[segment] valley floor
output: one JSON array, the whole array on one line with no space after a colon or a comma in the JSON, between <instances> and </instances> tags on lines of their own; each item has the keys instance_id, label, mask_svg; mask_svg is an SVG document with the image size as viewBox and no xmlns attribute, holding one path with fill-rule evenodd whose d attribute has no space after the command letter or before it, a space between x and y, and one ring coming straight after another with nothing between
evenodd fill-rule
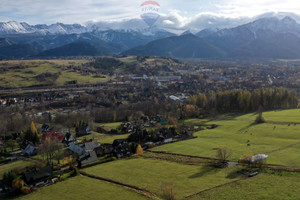
<instances>
[{"instance_id":1,"label":"valley floor","mask_svg":"<svg viewBox=\"0 0 300 200\"><path fill-rule=\"evenodd\" d=\"M144 156L119 160L86 168L81 171L82 175L41 189L34 193L20 199L139 199L161 199L162 186L166 185L172 187L177 199L225 199L237 200L244 199L299 199L300 173L294 172L264 170L252 179L238 172L243 166L234 166L224 169L216 169L208 165L216 155L216 148L223 147L231 148L232 154L231 161L236 162L245 154L253 154L264 153L269 155L267 164L283 168L300 169L300 124L300 110L285 110L263 113L267 123L257 125L253 124L256 114L249 114L236 117L228 115L212 120L204 120L192 119L184 122L198 126L205 124L218 124L217 128L200 131L195 134L198 138L160 146L150 150L154 152L145 152Z\"/></svg>"}]
</instances>

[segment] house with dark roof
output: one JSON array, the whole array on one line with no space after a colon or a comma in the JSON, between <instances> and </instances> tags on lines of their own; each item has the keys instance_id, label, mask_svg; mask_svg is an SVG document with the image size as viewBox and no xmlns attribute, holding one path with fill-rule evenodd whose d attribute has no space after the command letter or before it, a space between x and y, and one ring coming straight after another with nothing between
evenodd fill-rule
<instances>
[{"instance_id":1,"label":"house with dark roof","mask_svg":"<svg viewBox=\"0 0 300 200\"><path fill-rule=\"evenodd\" d=\"M42 127L42 133L47 133L52 131L52 129L49 125L45 124L43 124Z\"/></svg>"},{"instance_id":2,"label":"house with dark roof","mask_svg":"<svg viewBox=\"0 0 300 200\"><path fill-rule=\"evenodd\" d=\"M79 156L77 160L78 164L78 167L81 168L83 164L84 165L89 164L97 161L98 159L97 155L95 151L88 151L90 152L85 152L83 155Z\"/></svg>"},{"instance_id":3,"label":"house with dark roof","mask_svg":"<svg viewBox=\"0 0 300 200\"><path fill-rule=\"evenodd\" d=\"M103 145L97 142L97 141L93 141L91 142L85 143L83 146L85 152L95 151L97 155L103 155L104 153L104 149Z\"/></svg>"},{"instance_id":4,"label":"house with dark roof","mask_svg":"<svg viewBox=\"0 0 300 200\"><path fill-rule=\"evenodd\" d=\"M53 174L52 170L50 166L48 166L43 168L42 168L38 170L36 169L24 173L24 180L27 185L32 186L39 186L46 185L50 183L51 183L51 179L53 178Z\"/></svg>"},{"instance_id":5,"label":"house with dark roof","mask_svg":"<svg viewBox=\"0 0 300 200\"><path fill-rule=\"evenodd\" d=\"M112 147L115 147L121 145L125 143L127 143L127 139L115 139L112 145L114 146Z\"/></svg>"},{"instance_id":6,"label":"house with dark roof","mask_svg":"<svg viewBox=\"0 0 300 200\"><path fill-rule=\"evenodd\" d=\"M133 129L133 125L129 122L123 122L121 125L121 129L122 133L127 134L128 133L132 133Z\"/></svg>"},{"instance_id":7,"label":"house with dark roof","mask_svg":"<svg viewBox=\"0 0 300 200\"><path fill-rule=\"evenodd\" d=\"M102 145L96 141L92 141L92 142L85 143L83 146L84 150L87 151L92 151L96 148L100 147Z\"/></svg>"},{"instance_id":8,"label":"house with dark roof","mask_svg":"<svg viewBox=\"0 0 300 200\"><path fill-rule=\"evenodd\" d=\"M29 140L24 140L20 142L19 141L19 145L22 150L24 150L29 144L33 145L33 143L28 141Z\"/></svg>"},{"instance_id":9,"label":"house with dark roof","mask_svg":"<svg viewBox=\"0 0 300 200\"><path fill-rule=\"evenodd\" d=\"M77 154L75 155L81 156L84 152L84 148L73 143L72 142L68 148L70 150L75 153Z\"/></svg>"},{"instance_id":10,"label":"house with dark roof","mask_svg":"<svg viewBox=\"0 0 300 200\"><path fill-rule=\"evenodd\" d=\"M76 137L80 137L84 136L92 134L91 133L91 131L89 126L80 126L76 128Z\"/></svg>"},{"instance_id":11,"label":"house with dark roof","mask_svg":"<svg viewBox=\"0 0 300 200\"><path fill-rule=\"evenodd\" d=\"M169 143L173 141L173 137L174 137L172 133L168 132L161 132L159 136L160 141L163 143Z\"/></svg>"},{"instance_id":12,"label":"house with dark roof","mask_svg":"<svg viewBox=\"0 0 300 200\"><path fill-rule=\"evenodd\" d=\"M80 145L76 145L73 143L71 143L68 149L75 153L77 157L77 161L79 169L82 165L83 165L91 163L97 161L98 159L97 155L102 155L104 152L104 148L102 148L102 145L96 141L92 141L79 146Z\"/></svg>"},{"instance_id":13,"label":"house with dark roof","mask_svg":"<svg viewBox=\"0 0 300 200\"><path fill-rule=\"evenodd\" d=\"M22 155L26 156L30 156L37 153L37 150L34 145L30 142L31 143L28 143L25 149L22 149Z\"/></svg>"},{"instance_id":14,"label":"house with dark roof","mask_svg":"<svg viewBox=\"0 0 300 200\"><path fill-rule=\"evenodd\" d=\"M76 141L76 138L70 133L66 133L64 138L62 142L66 145L70 145L68 144L72 143Z\"/></svg>"},{"instance_id":15,"label":"house with dark roof","mask_svg":"<svg viewBox=\"0 0 300 200\"><path fill-rule=\"evenodd\" d=\"M114 140L114 141L112 145L113 147L113 152L114 156L118 158L127 157L131 155L130 147L128 143L127 139L118 139Z\"/></svg>"}]
</instances>

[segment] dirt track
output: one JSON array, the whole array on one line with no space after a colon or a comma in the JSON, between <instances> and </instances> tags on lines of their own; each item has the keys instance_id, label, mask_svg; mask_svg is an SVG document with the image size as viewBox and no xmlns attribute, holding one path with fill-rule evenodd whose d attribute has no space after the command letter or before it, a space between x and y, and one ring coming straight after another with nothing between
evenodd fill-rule
<instances>
[{"instance_id":1,"label":"dirt track","mask_svg":"<svg viewBox=\"0 0 300 200\"><path fill-rule=\"evenodd\" d=\"M158 199L158 196L156 194L145 189L144 189L134 186L126 184L113 180L105 178L98 176L93 175L80 171L80 174L87 177L103 181L113 184L117 185L130 190L140 194L147 197L147 198L154 199Z\"/></svg>"}]
</instances>

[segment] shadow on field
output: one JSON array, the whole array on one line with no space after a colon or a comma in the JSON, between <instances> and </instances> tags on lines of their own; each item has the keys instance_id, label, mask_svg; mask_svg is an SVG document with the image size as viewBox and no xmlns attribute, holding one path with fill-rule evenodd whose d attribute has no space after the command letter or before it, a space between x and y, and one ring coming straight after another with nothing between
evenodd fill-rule
<instances>
[{"instance_id":1,"label":"shadow on field","mask_svg":"<svg viewBox=\"0 0 300 200\"><path fill-rule=\"evenodd\" d=\"M240 173L237 172L239 171L233 171L229 173L226 177L226 178L231 179L235 179L243 175Z\"/></svg>"},{"instance_id":2,"label":"shadow on field","mask_svg":"<svg viewBox=\"0 0 300 200\"><path fill-rule=\"evenodd\" d=\"M201 177L205 175L217 173L219 170L220 172L220 169L208 166L205 166L201 168L199 172L194 174L188 177L191 178L197 178Z\"/></svg>"},{"instance_id":3,"label":"shadow on field","mask_svg":"<svg viewBox=\"0 0 300 200\"><path fill-rule=\"evenodd\" d=\"M246 115L244 114L230 113L232 114L226 114L218 116L217 116L211 120L214 120L212 121L217 120L233 120L241 116Z\"/></svg>"},{"instance_id":4,"label":"shadow on field","mask_svg":"<svg viewBox=\"0 0 300 200\"><path fill-rule=\"evenodd\" d=\"M250 127L258 125L258 124L254 122L240 129L239 131L247 131Z\"/></svg>"}]
</instances>

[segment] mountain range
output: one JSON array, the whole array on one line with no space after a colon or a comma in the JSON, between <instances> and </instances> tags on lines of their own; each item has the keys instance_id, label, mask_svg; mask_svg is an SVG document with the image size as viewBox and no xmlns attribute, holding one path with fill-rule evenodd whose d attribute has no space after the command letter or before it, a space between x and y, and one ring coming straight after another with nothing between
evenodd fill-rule
<instances>
[{"instance_id":1,"label":"mountain range","mask_svg":"<svg viewBox=\"0 0 300 200\"><path fill-rule=\"evenodd\" d=\"M9 22L0 22L0 35L19 34L27 34L32 33L45 35L48 34L70 34L77 33L77 34L81 33L88 32L86 27L83 26L78 24L66 25L68 24L59 23L48 25L43 24L41 25L30 25L24 22L21 22L11 21Z\"/></svg>"},{"instance_id":2,"label":"mountain range","mask_svg":"<svg viewBox=\"0 0 300 200\"><path fill-rule=\"evenodd\" d=\"M204 30L192 36L188 34L188 38L186 41L187 35L182 35L172 38L172 44L170 44L170 38L166 38L152 42L142 46L125 51L124 54L129 55L145 55L168 56L182 58L218 58L222 57L237 58L284 58L289 59L296 58L300 58L300 26L294 19L287 17L280 19L272 17L273 18L262 18L250 23L233 28L220 30L216 29Z\"/></svg>"},{"instance_id":3,"label":"mountain range","mask_svg":"<svg viewBox=\"0 0 300 200\"><path fill-rule=\"evenodd\" d=\"M181 58L207 58L222 57L226 54L223 51L210 44L203 39L196 36L192 34L184 34L180 36L169 37L151 42L146 45L134 48L127 51L123 52L123 54L128 55L142 55L161 56Z\"/></svg>"},{"instance_id":4,"label":"mountain range","mask_svg":"<svg viewBox=\"0 0 300 200\"><path fill-rule=\"evenodd\" d=\"M300 25L292 17L265 17L231 28L220 29L218 28L209 28L193 34L190 30L178 35L158 28L134 30L129 29L115 30L112 29L104 30L95 25L84 26L78 24L68 25L60 23L49 25L36 25L32 26L26 23L12 22L6 22L0 23L0 59L6 59L48 57L81 56L93 56L118 54L133 55L146 55L165 56L181 58L300 58Z\"/></svg>"}]
</instances>

